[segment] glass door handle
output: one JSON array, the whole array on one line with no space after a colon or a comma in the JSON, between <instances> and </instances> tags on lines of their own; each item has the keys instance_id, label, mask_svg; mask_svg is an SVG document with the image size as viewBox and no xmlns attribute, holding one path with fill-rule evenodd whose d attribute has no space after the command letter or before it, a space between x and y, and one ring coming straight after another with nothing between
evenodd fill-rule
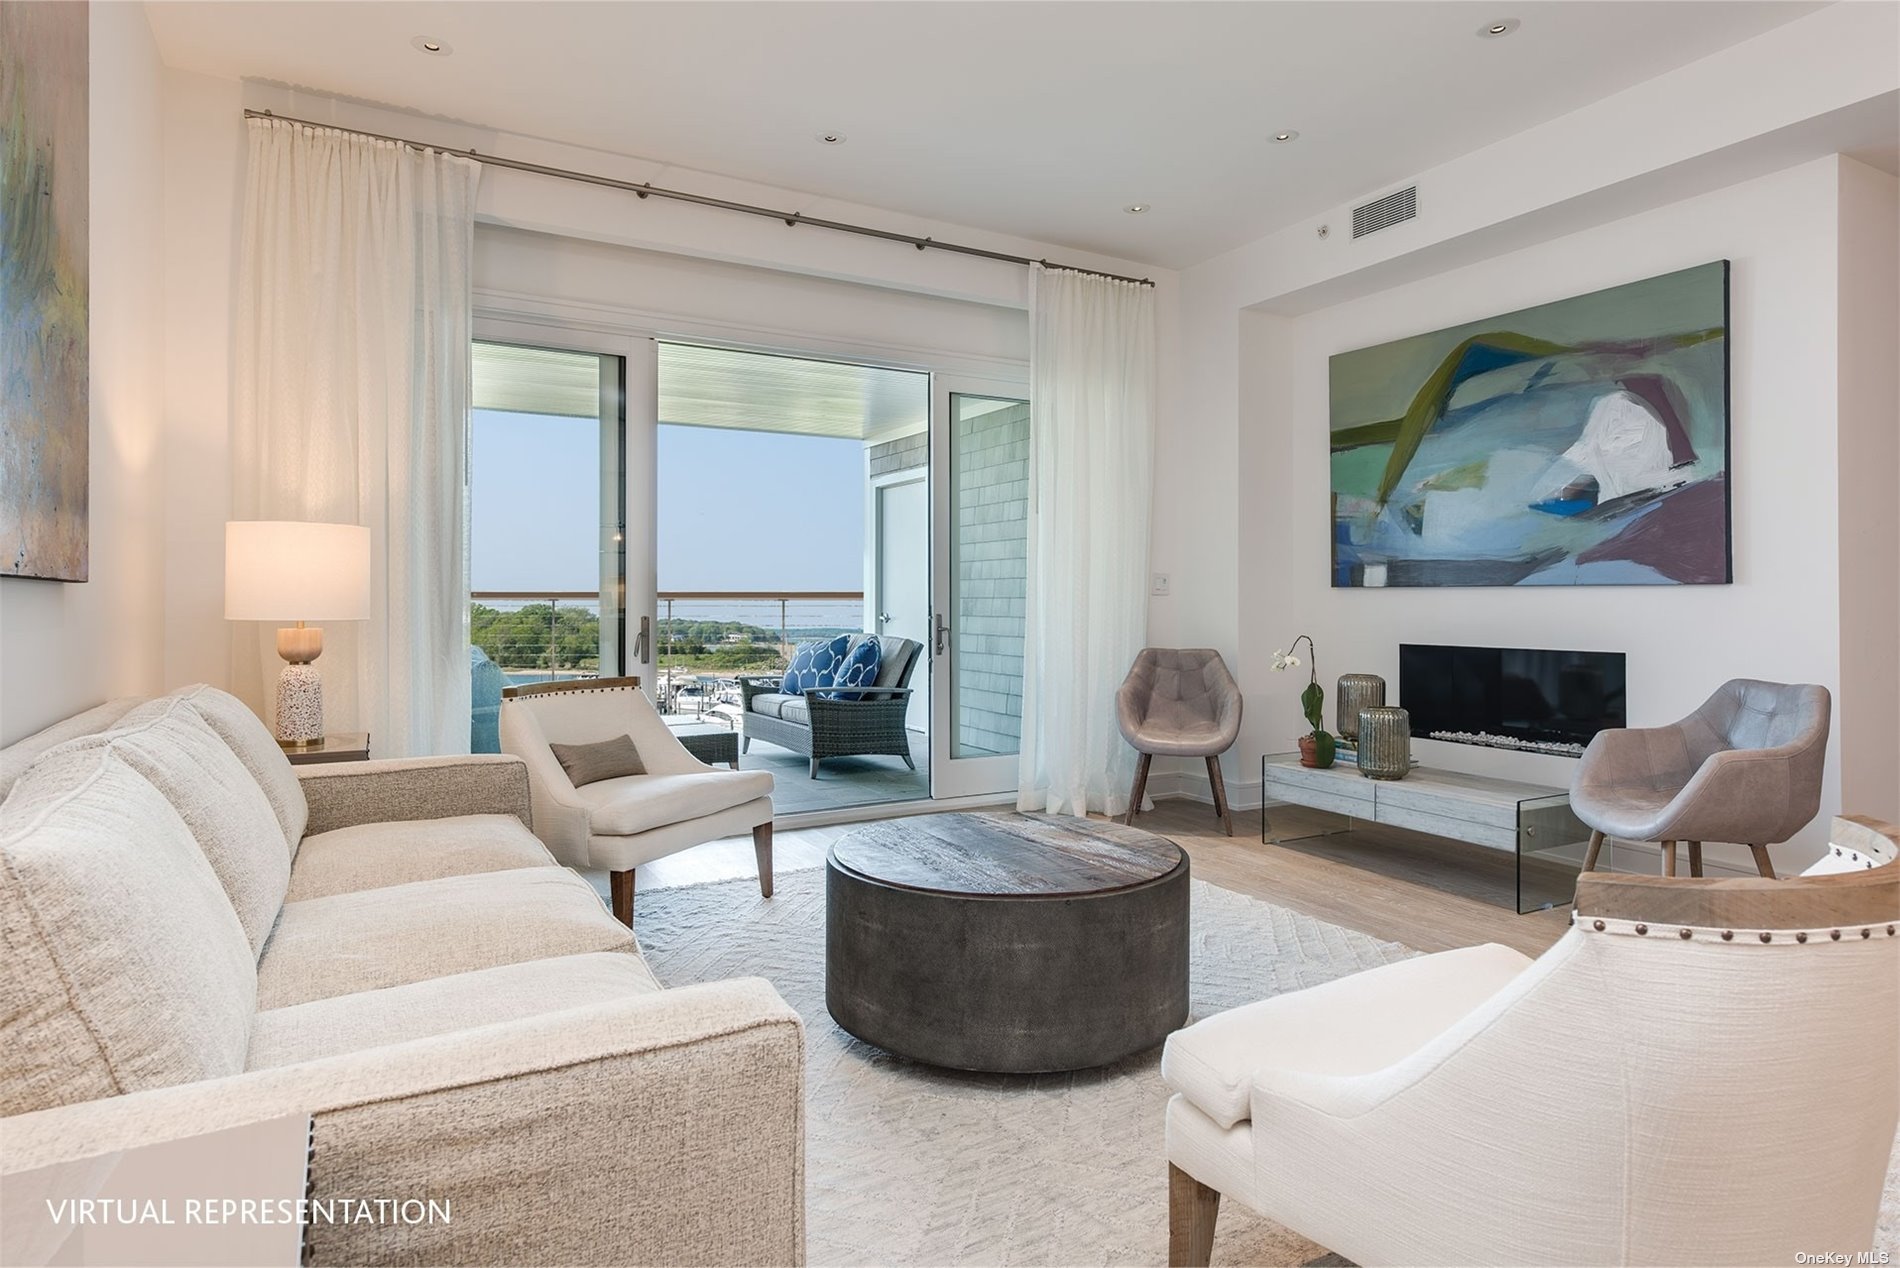
<instances>
[{"instance_id":1,"label":"glass door handle","mask_svg":"<svg viewBox=\"0 0 1900 1268\"><path fill-rule=\"evenodd\" d=\"M945 654L951 629L945 624L941 613L933 614L935 631L934 638L935 649L934 654L940 656Z\"/></svg>"},{"instance_id":2,"label":"glass door handle","mask_svg":"<svg viewBox=\"0 0 1900 1268\"><path fill-rule=\"evenodd\" d=\"M893 618L891 614L887 612L881 612L877 614L877 619L880 625L888 624Z\"/></svg>"}]
</instances>

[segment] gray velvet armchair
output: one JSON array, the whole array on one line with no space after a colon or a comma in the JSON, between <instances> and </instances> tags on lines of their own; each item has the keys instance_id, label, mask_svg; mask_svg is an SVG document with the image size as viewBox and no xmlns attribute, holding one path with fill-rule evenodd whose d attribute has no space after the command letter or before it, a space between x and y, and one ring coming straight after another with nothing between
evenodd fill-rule
<instances>
[{"instance_id":1,"label":"gray velvet armchair","mask_svg":"<svg viewBox=\"0 0 1900 1268\"><path fill-rule=\"evenodd\" d=\"M1789 840L1818 814L1832 701L1825 687L1741 679L1727 682L1690 716L1666 727L1601 731L1586 750L1573 782L1571 808L1592 831L1584 871L1594 870L1604 836L1662 843L1664 876L1676 874L1676 842L1687 842L1691 876L1702 875L1701 843L1710 840L1748 844L1762 876L1775 876L1766 847Z\"/></svg>"},{"instance_id":2,"label":"gray velvet armchair","mask_svg":"<svg viewBox=\"0 0 1900 1268\"><path fill-rule=\"evenodd\" d=\"M1243 696L1217 650L1146 648L1139 652L1117 695L1118 724L1123 737L1140 754L1126 821L1132 823L1142 804L1153 756L1203 757L1206 762L1217 811L1230 837L1234 831L1218 757L1234 744L1241 721Z\"/></svg>"}]
</instances>

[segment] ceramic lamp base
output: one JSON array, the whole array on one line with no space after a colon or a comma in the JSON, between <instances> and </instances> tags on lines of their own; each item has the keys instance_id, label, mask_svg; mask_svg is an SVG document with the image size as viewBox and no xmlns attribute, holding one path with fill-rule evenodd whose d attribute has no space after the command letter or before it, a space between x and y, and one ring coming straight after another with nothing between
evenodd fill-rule
<instances>
[{"instance_id":1,"label":"ceramic lamp base","mask_svg":"<svg viewBox=\"0 0 1900 1268\"><path fill-rule=\"evenodd\" d=\"M281 672L277 688L276 707L277 737L285 744L307 745L321 741L324 735L324 714L321 678L314 666L307 663L287 664Z\"/></svg>"}]
</instances>

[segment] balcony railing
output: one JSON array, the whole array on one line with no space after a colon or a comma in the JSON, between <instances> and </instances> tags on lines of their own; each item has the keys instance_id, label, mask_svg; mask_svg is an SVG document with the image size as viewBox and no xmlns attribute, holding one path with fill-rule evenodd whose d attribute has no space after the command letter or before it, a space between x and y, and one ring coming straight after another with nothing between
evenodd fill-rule
<instances>
[{"instance_id":1,"label":"balcony railing","mask_svg":"<svg viewBox=\"0 0 1900 1268\"><path fill-rule=\"evenodd\" d=\"M783 672L797 643L827 634L865 629L862 591L782 591L672 590L657 593L659 625L651 633L658 677L655 689L663 711L703 714L737 702L737 674ZM473 591L471 636L512 682L595 676L600 672L600 594L587 591Z\"/></svg>"}]
</instances>

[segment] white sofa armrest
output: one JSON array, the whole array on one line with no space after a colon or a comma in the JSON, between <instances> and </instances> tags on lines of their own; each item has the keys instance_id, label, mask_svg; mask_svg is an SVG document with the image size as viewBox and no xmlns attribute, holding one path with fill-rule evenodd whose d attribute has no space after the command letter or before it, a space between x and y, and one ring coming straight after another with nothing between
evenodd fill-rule
<instances>
[{"instance_id":1,"label":"white sofa armrest","mask_svg":"<svg viewBox=\"0 0 1900 1268\"><path fill-rule=\"evenodd\" d=\"M314 1116L313 1198L420 1197L451 1205L446 1224L313 1224L310 1241L318 1263L802 1263L804 1255L802 1025L763 979L738 979L607 1002L301 1064L80 1103L0 1120L0 1174L295 1113Z\"/></svg>"}]
</instances>

